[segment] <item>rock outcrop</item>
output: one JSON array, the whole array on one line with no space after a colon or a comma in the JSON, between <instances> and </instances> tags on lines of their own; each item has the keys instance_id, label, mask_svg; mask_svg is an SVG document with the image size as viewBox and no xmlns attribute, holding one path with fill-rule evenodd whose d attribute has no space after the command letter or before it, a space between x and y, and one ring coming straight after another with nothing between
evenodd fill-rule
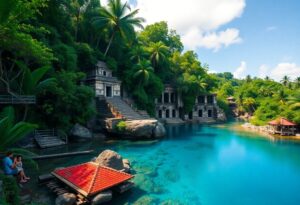
<instances>
[{"instance_id":1,"label":"rock outcrop","mask_svg":"<svg viewBox=\"0 0 300 205\"><path fill-rule=\"evenodd\" d=\"M162 138L167 133L163 124L154 119L144 120L131 120L125 121L126 126L125 126L123 130L121 131L118 130L117 127L118 122L122 121L121 119L117 120L118 119L110 119L106 121L107 125L107 130L112 133L116 133L124 137L132 139L145 139Z\"/></svg>"},{"instance_id":2,"label":"rock outcrop","mask_svg":"<svg viewBox=\"0 0 300 205\"><path fill-rule=\"evenodd\" d=\"M70 135L72 138L73 139L77 141L81 141L90 140L92 138L92 134L90 130L83 126L77 123L72 127L72 129L70 131Z\"/></svg>"},{"instance_id":3,"label":"rock outcrop","mask_svg":"<svg viewBox=\"0 0 300 205\"><path fill-rule=\"evenodd\" d=\"M130 171L130 163L128 159L123 159L121 155L120 156L117 152L110 150L104 150L104 151L100 153L98 157L93 161L97 163L98 163L102 166L110 167L111 168L125 172L129 173Z\"/></svg>"},{"instance_id":4,"label":"rock outcrop","mask_svg":"<svg viewBox=\"0 0 300 205\"><path fill-rule=\"evenodd\" d=\"M75 194L71 193L66 193L61 195L60 195L56 198L55 203L55 205L71 205L75 204L76 200L76 198Z\"/></svg>"}]
</instances>

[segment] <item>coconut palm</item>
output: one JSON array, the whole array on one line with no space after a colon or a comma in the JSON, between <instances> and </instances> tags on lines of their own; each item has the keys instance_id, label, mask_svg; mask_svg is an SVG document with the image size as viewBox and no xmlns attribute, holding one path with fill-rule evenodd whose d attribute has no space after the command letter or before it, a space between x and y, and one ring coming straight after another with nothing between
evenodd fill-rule
<instances>
[{"instance_id":1,"label":"coconut palm","mask_svg":"<svg viewBox=\"0 0 300 205\"><path fill-rule=\"evenodd\" d=\"M250 97L246 98L243 100L243 106L248 110L251 112L254 112L255 111L255 107L254 107L256 103L255 99Z\"/></svg>"},{"instance_id":2,"label":"coconut palm","mask_svg":"<svg viewBox=\"0 0 300 205\"><path fill-rule=\"evenodd\" d=\"M123 4L120 0L109 0L107 7L101 7L99 17L94 17L93 23L96 27L100 29L107 28L111 34L107 47L105 51L104 56L106 56L116 35L116 34L120 34L122 38L129 38L134 37L135 34L134 27L144 28L141 23L144 22L144 19L139 17L134 17L138 14L138 9L131 12L129 6L127 2Z\"/></svg>"},{"instance_id":3,"label":"coconut palm","mask_svg":"<svg viewBox=\"0 0 300 205\"><path fill-rule=\"evenodd\" d=\"M138 46L134 46L130 52L130 57L131 55L130 60L131 60L135 62L140 63L142 58L146 57L147 55L147 54L144 47L140 45L136 45Z\"/></svg>"},{"instance_id":4,"label":"coconut palm","mask_svg":"<svg viewBox=\"0 0 300 205\"><path fill-rule=\"evenodd\" d=\"M290 78L289 77L285 75L281 81L284 86L287 86L290 81Z\"/></svg>"},{"instance_id":5,"label":"coconut palm","mask_svg":"<svg viewBox=\"0 0 300 205\"><path fill-rule=\"evenodd\" d=\"M153 72L153 68L148 60L141 60L135 67L136 72L135 72L133 77L138 80L139 84L139 86L146 85L148 82L151 72Z\"/></svg>"},{"instance_id":6,"label":"coconut palm","mask_svg":"<svg viewBox=\"0 0 300 205\"><path fill-rule=\"evenodd\" d=\"M148 49L147 47L148 54L149 52L151 62L153 67L156 68L156 67L167 59L167 56L169 52L169 48L162 42L161 41L154 43L152 42L150 43Z\"/></svg>"},{"instance_id":7,"label":"coconut palm","mask_svg":"<svg viewBox=\"0 0 300 205\"><path fill-rule=\"evenodd\" d=\"M297 92L293 95L287 98L289 106L293 109L300 109L300 91Z\"/></svg>"}]
</instances>

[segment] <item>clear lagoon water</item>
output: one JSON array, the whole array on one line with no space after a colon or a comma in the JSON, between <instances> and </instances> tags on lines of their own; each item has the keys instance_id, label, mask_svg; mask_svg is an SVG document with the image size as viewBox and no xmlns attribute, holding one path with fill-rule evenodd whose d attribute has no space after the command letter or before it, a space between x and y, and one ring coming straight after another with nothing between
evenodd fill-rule
<instances>
[{"instance_id":1,"label":"clear lagoon water","mask_svg":"<svg viewBox=\"0 0 300 205\"><path fill-rule=\"evenodd\" d=\"M90 143L76 144L52 150L40 151L40 154L93 149L98 153L105 149L112 149L131 161L134 170L136 187L130 191L121 195L116 195L109 204L158 204L219 205L223 204L238 205L300 205L300 143L293 141L275 141L269 138L263 137L258 134L236 131L228 128L233 125L229 124L225 126L193 125L177 125L168 127L168 135L165 139L157 141L107 141L103 142L97 139ZM40 170L35 175L49 172L55 167L66 166L88 161L92 156L80 156L68 158L56 159L40 162ZM44 199L49 198L48 204L54 203L49 191L43 187L37 187L32 180L31 184L34 188L34 193Z\"/></svg>"}]
</instances>

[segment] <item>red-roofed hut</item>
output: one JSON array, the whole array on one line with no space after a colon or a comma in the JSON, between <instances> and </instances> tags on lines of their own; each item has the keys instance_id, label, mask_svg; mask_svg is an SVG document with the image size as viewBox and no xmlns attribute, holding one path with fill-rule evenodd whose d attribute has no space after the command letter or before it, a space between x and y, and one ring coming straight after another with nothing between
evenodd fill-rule
<instances>
[{"instance_id":1,"label":"red-roofed hut","mask_svg":"<svg viewBox=\"0 0 300 205\"><path fill-rule=\"evenodd\" d=\"M69 167L57 169L51 173L55 176L55 177L79 193L86 197L90 197L95 195L103 191L121 184L133 178L134 176L111 168L105 167L93 162L89 162L81 164L72 166Z\"/></svg>"},{"instance_id":2,"label":"red-roofed hut","mask_svg":"<svg viewBox=\"0 0 300 205\"><path fill-rule=\"evenodd\" d=\"M285 118L281 117L280 118L273 120L268 123L269 127L269 129L268 129L271 134L279 134L284 136L295 135L296 128L297 124L294 123Z\"/></svg>"}]
</instances>

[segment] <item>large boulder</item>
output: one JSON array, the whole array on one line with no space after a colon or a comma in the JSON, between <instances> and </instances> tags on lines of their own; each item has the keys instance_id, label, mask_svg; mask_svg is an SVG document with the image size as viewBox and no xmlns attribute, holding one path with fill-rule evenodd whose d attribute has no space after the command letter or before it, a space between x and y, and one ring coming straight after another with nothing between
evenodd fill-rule
<instances>
[{"instance_id":1,"label":"large boulder","mask_svg":"<svg viewBox=\"0 0 300 205\"><path fill-rule=\"evenodd\" d=\"M60 195L56 198L55 203L55 205L71 205L75 204L76 200L76 195L72 193L67 193Z\"/></svg>"},{"instance_id":2,"label":"large boulder","mask_svg":"<svg viewBox=\"0 0 300 205\"><path fill-rule=\"evenodd\" d=\"M126 133L136 138L152 138L153 136L153 130L155 129L157 122L157 120L133 120L129 121L126 121Z\"/></svg>"},{"instance_id":3,"label":"large boulder","mask_svg":"<svg viewBox=\"0 0 300 205\"><path fill-rule=\"evenodd\" d=\"M124 168L123 160L121 156L117 152L110 150L105 150L96 158L95 162L101 164L99 165L104 166L112 168L118 170L123 170Z\"/></svg>"},{"instance_id":4,"label":"large boulder","mask_svg":"<svg viewBox=\"0 0 300 205\"><path fill-rule=\"evenodd\" d=\"M98 194L92 199L91 204L92 205L99 205L109 201L112 199L112 191L110 190L106 190L108 191L104 191Z\"/></svg>"},{"instance_id":5,"label":"large boulder","mask_svg":"<svg viewBox=\"0 0 300 205\"><path fill-rule=\"evenodd\" d=\"M92 138L92 134L90 130L83 126L77 123L72 127L71 131L70 129L70 134L73 138L74 139L79 141L86 140L90 140Z\"/></svg>"},{"instance_id":6,"label":"large boulder","mask_svg":"<svg viewBox=\"0 0 300 205\"><path fill-rule=\"evenodd\" d=\"M165 130L164 125L159 122L156 120L128 120L130 121L125 121L126 125L125 130L118 134L123 134L130 138L137 139L145 139L160 138L164 136L166 131Z\"/></svg>"}]
</instances>

